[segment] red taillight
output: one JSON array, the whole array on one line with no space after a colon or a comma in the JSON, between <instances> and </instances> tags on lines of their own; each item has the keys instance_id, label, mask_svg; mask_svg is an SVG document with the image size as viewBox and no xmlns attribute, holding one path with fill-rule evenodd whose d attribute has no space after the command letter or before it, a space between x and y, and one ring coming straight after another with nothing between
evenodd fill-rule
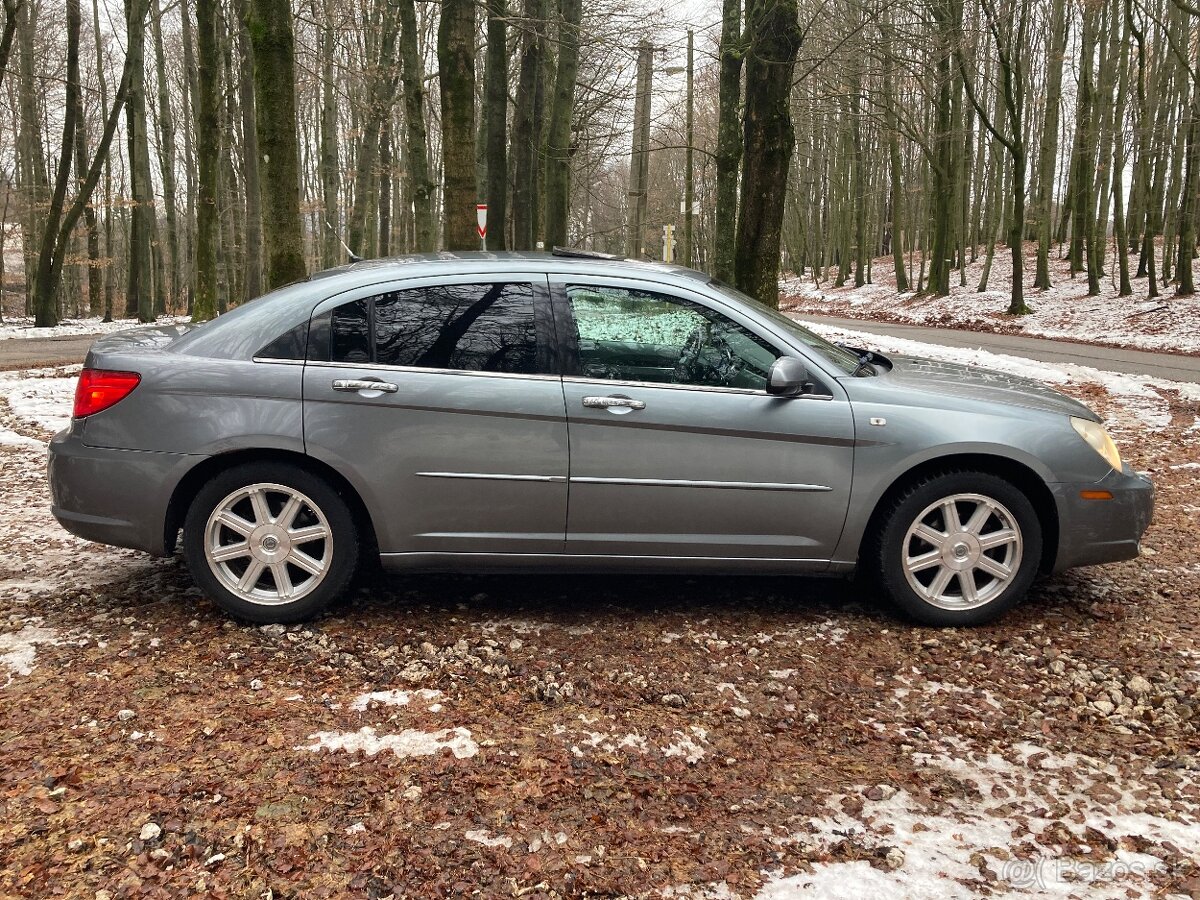
<instances>
[{"instance_id":1,"label":"red taillight","mask_svg":"<svg viewBox=\"0 0 1200 900\"><path fill-rule=\"evenodd\" d=\"M77 419L97 413L114 405L126 397L136 388L140 381L140 375L134 372L101 370L84 368L80 374L75 395L73 415Z\"/></svg>"}]
</instances>

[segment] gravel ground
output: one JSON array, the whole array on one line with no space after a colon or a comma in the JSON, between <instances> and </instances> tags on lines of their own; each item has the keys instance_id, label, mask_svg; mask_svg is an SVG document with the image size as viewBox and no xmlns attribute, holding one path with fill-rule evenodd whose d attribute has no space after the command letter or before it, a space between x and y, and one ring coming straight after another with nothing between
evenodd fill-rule
<instances>
[{"instance_id":1,"label":"gravel ground","mask_svg":"<svg viewBox=\"0 0 1200 900\"><path fill-rule=\"evenodd\" d=\"M1196 534L1200 526L1200 404L1157 384L1153 415L1139 415L1136 399L1083 380L1057 385L1107 416L1128 459L1157 479L1160 505L1141 560L1047 579L1003 623L969 632L915 628L898 620L859 584L811 579L436 577L366 580L332 613L308 626L255 628L233 623L197 594L179 558L160 560L78 541L56 526L47 509L43 446L70 385L63 370L0 375L0 504L0 896L423 897L427 896L950 897L993 895L1200 897L1200 658Z\"/></svg>"}]
</instances>

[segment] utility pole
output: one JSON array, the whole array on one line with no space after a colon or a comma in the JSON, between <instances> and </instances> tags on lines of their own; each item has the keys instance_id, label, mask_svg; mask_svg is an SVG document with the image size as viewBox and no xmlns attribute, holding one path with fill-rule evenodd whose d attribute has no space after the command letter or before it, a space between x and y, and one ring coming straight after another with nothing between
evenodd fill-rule
<instances>
[{"instance_id":1,"label":"utility pole","mask_svg":"<svg viewBox=\"0 0 1200 900\"><path fill-rule=\"evenodd\" d=\"M688 29L687 36L686 138L685 187L685 208L683 244L681 262L686 267L691 267L693 262L694 171L693 166L694 122L694 32Z\"/></svg>"},{"instance_id":2,"label":"utility pole","mask_svg":"<svg viewBox=\"0 0 1200 900\"><path fill-rule=\"evenodd\" d=\"M643 257L644 227L647 211L648 194L647 190L651 107L651 83L653 75L653 46L649 40L642 40L638 45L638 61L628 199L629 203L625 255L630 258Z\"/></svg>"}]
</instances>

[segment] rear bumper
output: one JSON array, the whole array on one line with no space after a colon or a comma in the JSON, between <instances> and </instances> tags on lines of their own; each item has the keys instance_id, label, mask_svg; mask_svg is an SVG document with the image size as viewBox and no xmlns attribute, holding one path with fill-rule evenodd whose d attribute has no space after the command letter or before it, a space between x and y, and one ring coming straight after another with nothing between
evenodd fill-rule
<instances>
[{"instance_id":1,"label":"rear bumper","mask_svg":"<svg viewBox=\"0 0 1200 900\"><path fill-rule=\"evenodd\" d=\"M1126 466L1122 472L1113 471L1101 481L1087 484L1073 483L1049 484L1059 513L1059 544L1052 571L1057 572L1074 567L1134 559L1140 554L1140 539L1152 520L1154 505L1154 488L1151 481ZM1086 500L1079 495L1082 490L1104 490L1112 493L1112 500Z\"/></svg>"},{"instance_id":2,"label":"rear bumper","mask_svg":"<svg viewBox=\"0 0 1200 900\"><path fill-rule=\"evenodd\" d=\"M145 551L157 555L167 555L165 520L170 499L182 476L204 457L191 455L89 447L81 441L77 424L55 436L50 442L48 469L53 515L66 530L89 541Z\"/></svg>"}]
</instances>

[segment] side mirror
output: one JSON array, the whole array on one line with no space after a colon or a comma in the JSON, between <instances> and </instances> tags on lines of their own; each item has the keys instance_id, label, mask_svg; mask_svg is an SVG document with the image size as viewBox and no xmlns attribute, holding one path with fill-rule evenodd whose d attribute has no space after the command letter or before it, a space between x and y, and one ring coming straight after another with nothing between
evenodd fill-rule
<instances>
[{"instance_id":1,"label":"side mirror","mask_svg":"<svg viewBox=\"0 0 1200 900\"><path fill-rule=\"evenodd\" d=\"M812 390L807 369L805 365L801 360L794 357L780 357L772 365L769 371L767 380L766 391L770 395L787 398L799 396Z\"/></svg>"}]
</instances>

